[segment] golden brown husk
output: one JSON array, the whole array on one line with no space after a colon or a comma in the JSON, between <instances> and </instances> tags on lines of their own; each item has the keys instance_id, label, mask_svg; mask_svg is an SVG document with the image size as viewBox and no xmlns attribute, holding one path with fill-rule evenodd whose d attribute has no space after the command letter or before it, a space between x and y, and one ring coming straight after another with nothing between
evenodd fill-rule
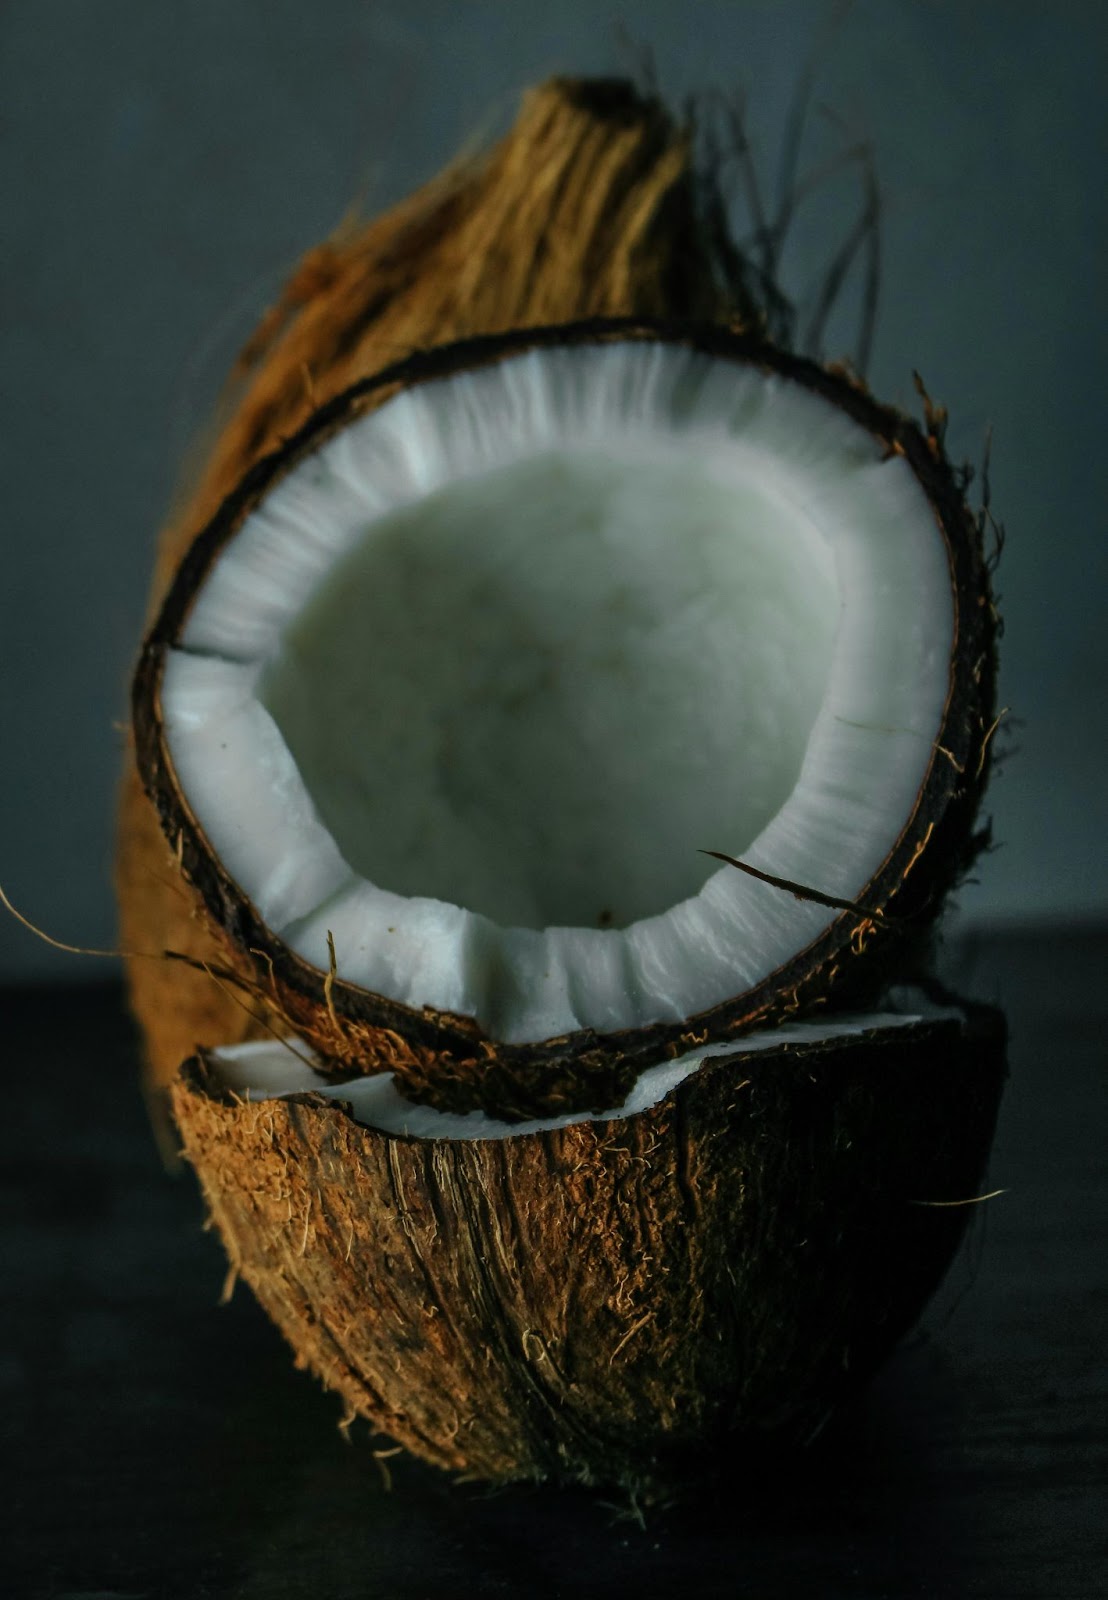
<instances>
[{"instance_id":1,"label":"golden brown husk","mask_svg":"<svg viewBox=\"0 0 1108 1600\"><path fill-rule=\"evenodd\" d=\"M322 402L416 348L473 335L597 315L651 315L719 321L744 320L754 313L726 287L717 252L695 202L690 138L655 101L638 98L626 84L555 80L526 94L516 126L487 156L461 159L392 211L361 228L350 227L309 253L244 350L232 379L226 419L195 489L160 540L151 604L155 608L192 539L251 465L291 435ZM129 951L177 950L195 962L254 976L225 936L212 923L166 841L132 763L124 780L117 875L122 947ZM145 1040L149 1071L155 1084L168 1085L182 1060L196 1049L261 1035L282 1019L263 999L195 968L143 959L127 962L131 1001Z\"/></svg>"},{"instance_id":2,"label":"golden brown husk","mask_svg":"<svg viewBox=\"0 0 1108 1600\"><path fill-rule=\"evenodd\" d=\"M232 1260L299 1355L360 1416L439 1467L491 1479L540 1478L621 1484L638 1494L678 1496L721 1467L714 1446L762 1471L767 1446L801 1445L867 1377L914 1320L946 1268L975 1206L1003 1079L1003 1028L994 1014L978 1013L966 1032L949 1023L738 1056L704 1066L659 1105L630 1118L481 1141L402 1139L367 1128L316 1095L246 1104L223 1092L204 1062L191 1063L173 1090L175 1116Z\"/></svg>"}]
</instances>

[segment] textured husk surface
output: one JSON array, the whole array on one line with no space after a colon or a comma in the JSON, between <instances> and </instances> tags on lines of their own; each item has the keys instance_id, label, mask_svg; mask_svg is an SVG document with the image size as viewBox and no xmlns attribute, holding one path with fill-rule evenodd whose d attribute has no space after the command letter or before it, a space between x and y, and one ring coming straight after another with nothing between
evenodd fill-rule
<instances>
[{"instance_id":1,"label":"textured husk surface","mask_svg":"<svg viewBox=\"0 0 1108 1600\"><path fill-rule=\"evenodd\" d=\"M721 1059L704 1066L661 1103L636 1116L482 1141L410 1140L371 1130L316 1094L246 1104L225 1091L205 1059L188 1062L171 1091L180 1132L232 1261L299 1356L356 1415L438 1467L483 1478L617 1483L641 1495L677 1496L738 1461L757 1473L771 1451L804 1443L865 1380L914 1320L947 1266L975 1209L1003 1080L1003 1025L995 1013L977 1011L966 1028L950 1021Z\"/></svg>"},{"instance_id":2,"label":"textured husk surface","mask_svg":"<svg viewBox=\"0 0 1108 1600\"><path fill-rule=\"evenodd\" d=\"M153 616L194 538L252 466L296 433L313 411L350 385L415 350L454 339L593 316L639 315L750 323L757 313L730 274L713 205L702 200L687 133L660 106L619 82L554 80L526 94L515 126L489 153L460 160L390 212L363 226L350 225L308 254L240 356L206 464L160 541L151 598ZM174 831L164 832L132 761L123 787L117 868L122 946L136 952L178 951L187 961L129 960L128 980L153 1082L165 1086L192 1050L288 1028L264 980L268 977L188 881Z\"/></svg>"}]
</instances>

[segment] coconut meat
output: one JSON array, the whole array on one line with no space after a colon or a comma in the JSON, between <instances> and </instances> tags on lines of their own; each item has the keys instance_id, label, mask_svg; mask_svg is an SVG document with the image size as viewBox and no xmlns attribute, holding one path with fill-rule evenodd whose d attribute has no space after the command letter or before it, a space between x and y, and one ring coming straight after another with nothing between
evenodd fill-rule
<instances>
[{"instance_id":1,"label":"coconut meat","mask_svg":"<svg viewBox=\"0 0 1108 1600\"><path fill-rule=\"evenodd\" d=\"M163 671L162 720L176 777L211 846L271 929L302 957L326 971L330 933L341 978L403 1003L476 1017L490 1035L512 1043L687 1018L751 987L820 935L835 915L700 855L711 848L839 898L856 899L896 841L925 779L946 701L954 625L950 574L938 520L910 469L837 408L791 380L674 345L636 342L539 350L406 390L347 426L301 462L262 500L212 566Z\"/></svg>"},{"instance_id":2,"label":"coconut meat","mask_svg":"<svg viewBox=\"0 0 1108 1600\"><path fill-rule=\"evenodd\" d=\"M616 1120L633 1116L662 1101L709 1059L727 1055L739 1066L746 1058L774 1048L810 1046L854 1039L889 1030L912 1030L924 1022L965 1021L960 1009L937 1005L915 990L890 1000L890 1009L765 1029L654 1064L641 1071L623 1103L609 1110L579 1112L509 1123L477 1110L461 1115L408 1101L389 1072L331 1084L317 1074L322 1064L300 1041L264 1039L204 1052L218 1085L251 1102L300 1093L317 1092L330 1101L347 1105L356 1121L394 1136L454 1140L501 1139L549 1131L579 1122Z\"/></svg>"}]
</instances>

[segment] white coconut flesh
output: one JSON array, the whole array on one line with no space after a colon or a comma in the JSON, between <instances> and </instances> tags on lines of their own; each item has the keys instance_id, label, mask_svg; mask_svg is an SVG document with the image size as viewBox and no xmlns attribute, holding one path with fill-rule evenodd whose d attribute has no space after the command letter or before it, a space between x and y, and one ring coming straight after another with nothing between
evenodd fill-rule
<instances>
[{"instance_id":1,"label":"white coconut flesh","mask_svg":"<svg viewBox=\"0 0 1108 1600\"><path fill-rule=\"evenodd\" d=\"M446 1112L411 1102L399 1091L392 1073L377 1074L328 1086L315 1069L322 1064L299 1041L261 1040L205 1052L217 1085L248 1101L261 1101L309 1091L347 1106L356 1121L379 1131L403 1137L455 1140L503 1139L544 1132L586 1121L609 1121L634 1116L661 1102L706 1061L724 1054L740 1062L772 1049L851 1041L889 1030L913 1031L920 1023L965 1019L957 1008L939 1006L914 990L890 996L891 1003L904 1008L790 1025L754 1032L735 1042L722 1043L654 1064L641 1071L623 1103L609 1110L579 1112L509 1123L475 1110L465 1114Z\"/></svg>"},{"instance_id":2,"label":"white coconut flesh","mask_svg":"<svg viewBox=\"0 0 1108 1600\"><path fill-rule=\"evenodd\" d=\"M792 380L668 344L636 343L537 350L406 390L330 438L263 498L212 566L163 673L162 722L176 778L212 848L275 935L324 972L332 935L340 978L405 1004L475 1017L492 1038L519 1043L686 1018L746 991L807 946L838 915L706 858L711 849L840 899L857 899L910 818L932 756L947 698L954 623L950 571L937 517L908 465L833 405Z\"/></svg>"}]
</instances>

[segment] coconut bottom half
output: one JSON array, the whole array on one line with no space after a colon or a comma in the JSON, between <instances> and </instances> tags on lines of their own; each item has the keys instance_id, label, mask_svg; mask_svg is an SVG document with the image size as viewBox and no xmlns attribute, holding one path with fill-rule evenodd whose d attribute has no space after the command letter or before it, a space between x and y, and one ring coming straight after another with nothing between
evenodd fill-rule
<instances>
[{"instance_id":1,"label":"coconut bottom half","mask_svg":"<svg viewBox=\"0 0 1108 1600\"><path fill-rule=\"evenodd\" d=\"M758 1033L715 1053L649 1068L618 1111L511 1125L409 1105L386 1078L306 1092L313 1070L279 1047L260 1044L193 1058L172 1089L177 1124L233 1263L299 1356L356 1416L439 1468L488 1480L546 1480L620 1485L636 1494L675 1496L702 1480L722 1449L801 1446L870 1376L919 1314L953 1258L980 1191L1004 1076L1004 1024L995 1011L923 1011L847 1018Z\"/></svg>"}]
</instances>

